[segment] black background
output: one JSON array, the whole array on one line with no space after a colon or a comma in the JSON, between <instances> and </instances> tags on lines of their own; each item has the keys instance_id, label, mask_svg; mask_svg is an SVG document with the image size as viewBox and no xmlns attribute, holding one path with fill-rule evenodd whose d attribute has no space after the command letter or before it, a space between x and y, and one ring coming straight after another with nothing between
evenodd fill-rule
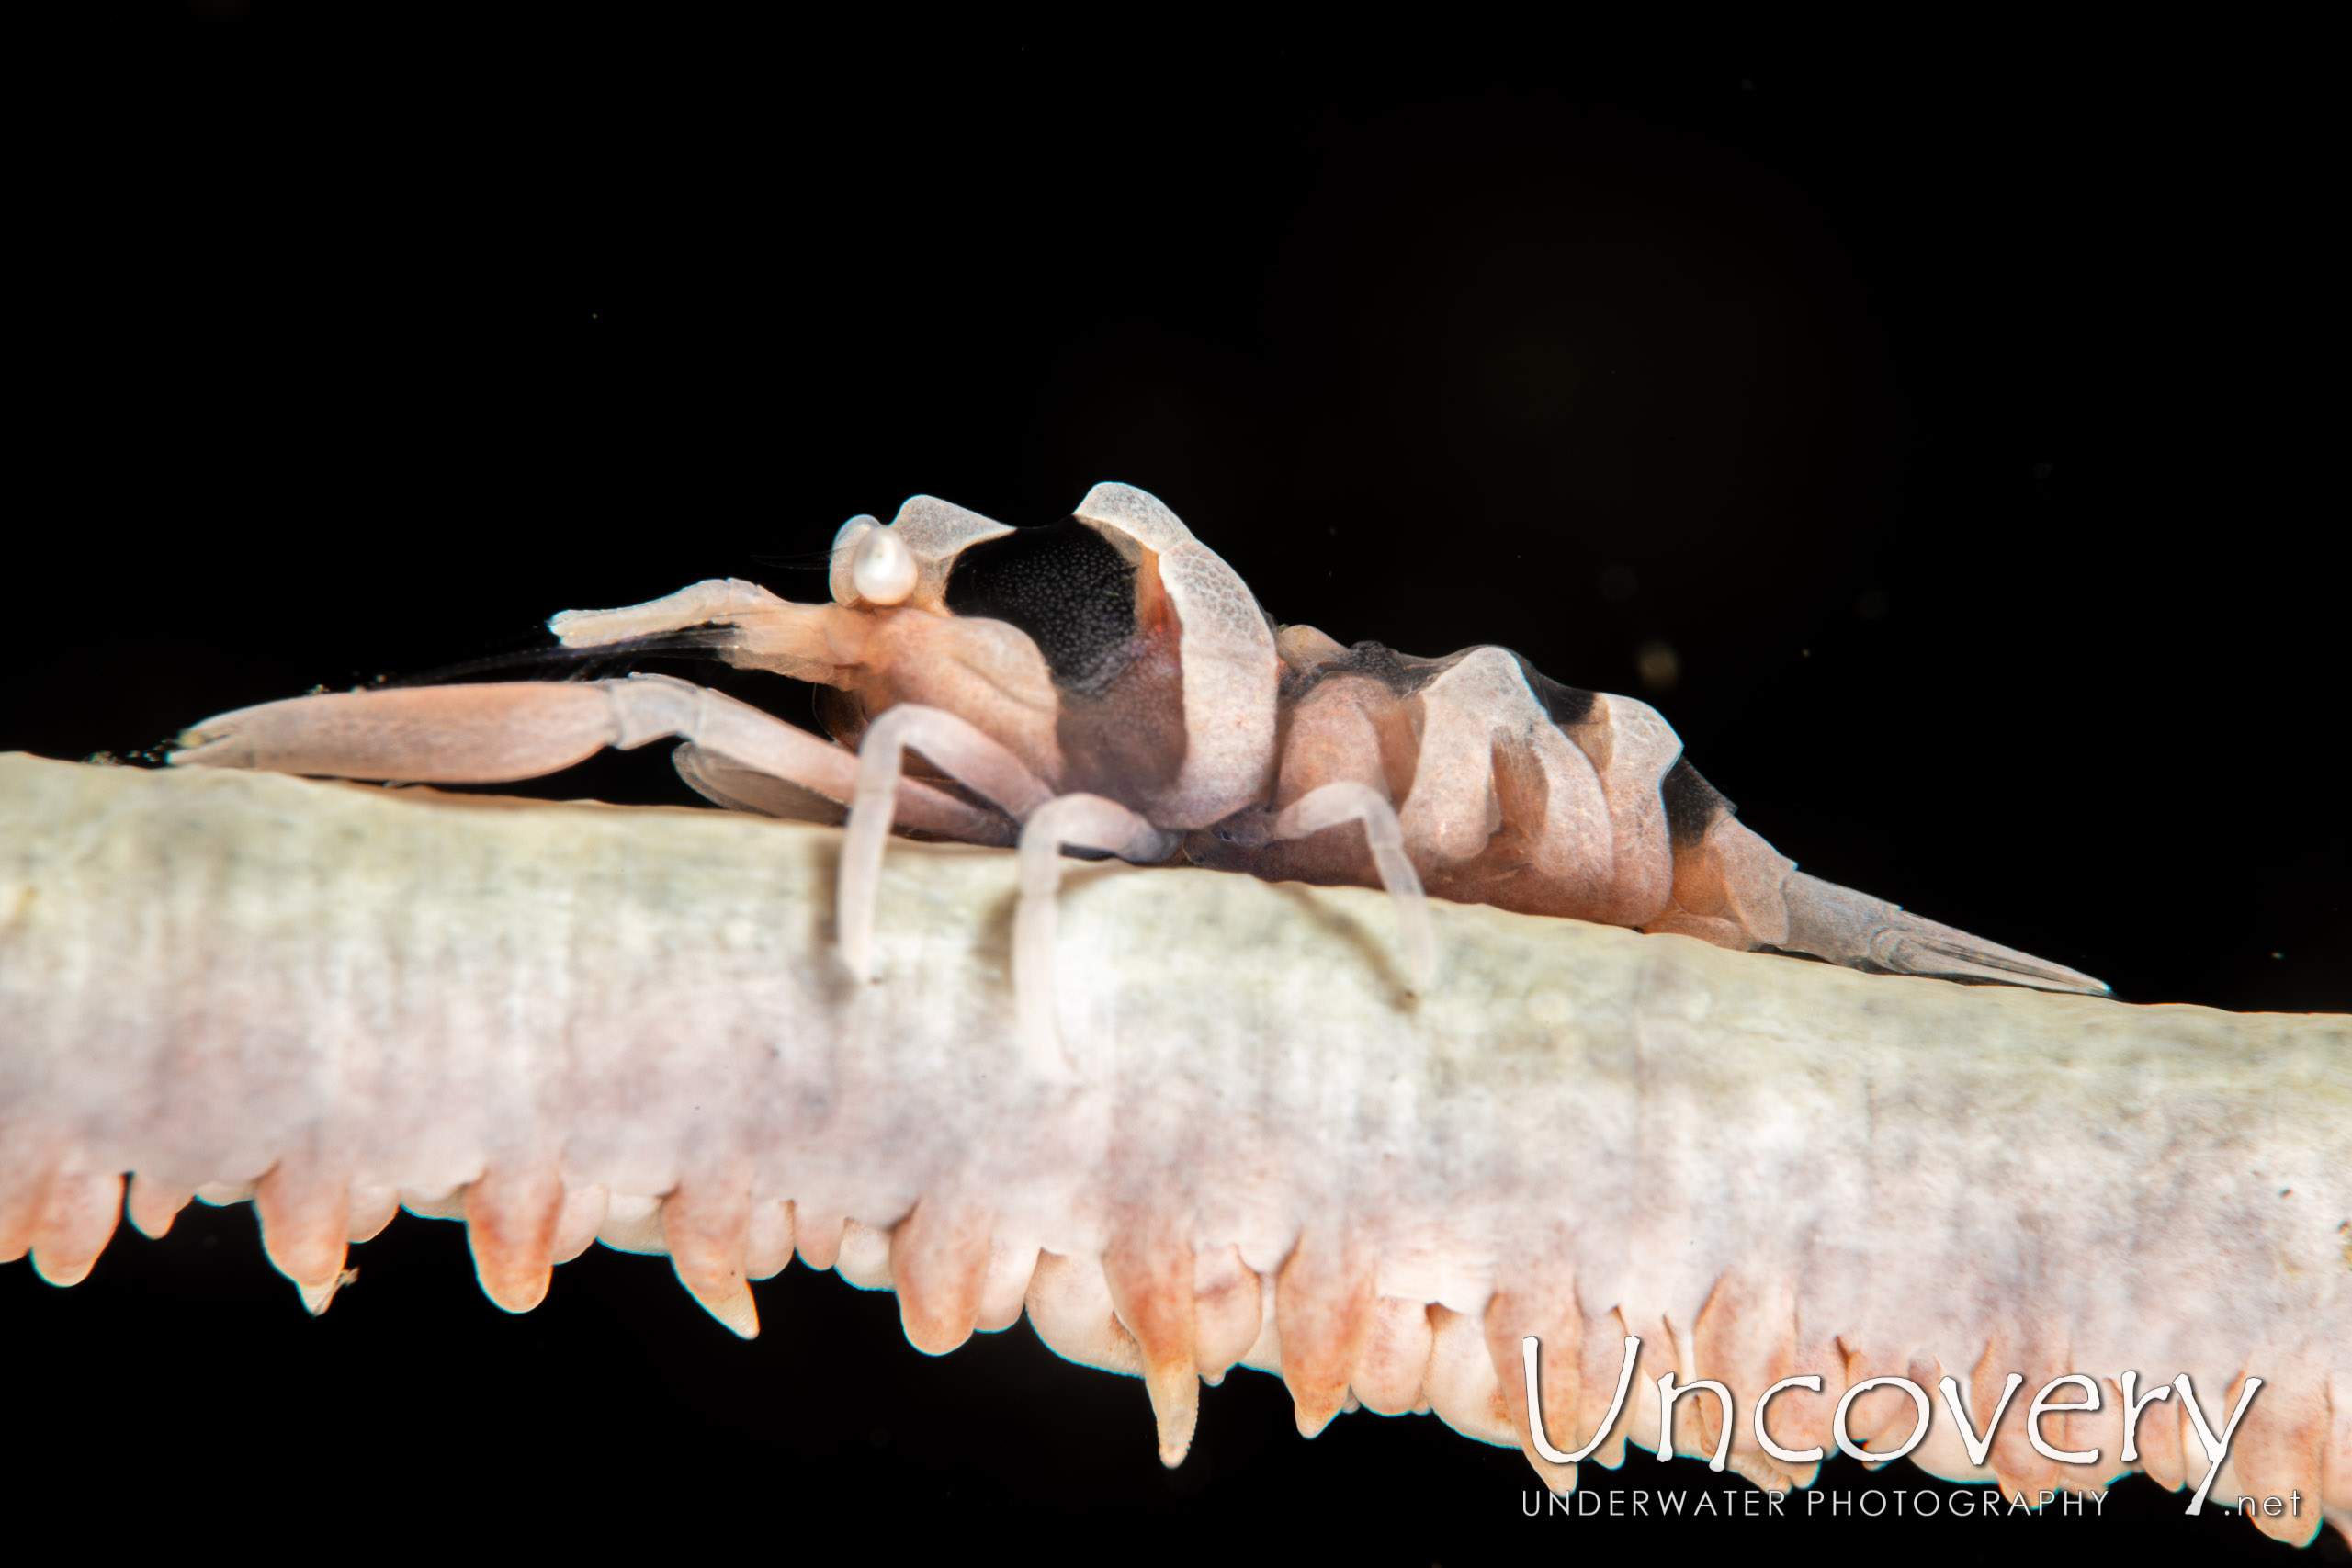
<instances>
[{"instance_id":1,"label":"black background","mask_svg":"<svg viewBox=\"0 0 2352 1568\"><path fill-rule=\"evenodd\" d=\"M2056 53L2044 39L1559 49L1517 35L1459 42L1024 31L821 41L784 24L703 32L587 10L514 30L236 5L130 13L88 51L31 152L23 437L0 745L61 757L135 753L211 712L517 649L553 610L625 604L725 574L820 599L822 577L777 564L922 491L1015 523L1055 519L1106 478L1158 493L1284 618L1426 654L1502 642L1559 679L1653 700L1748 823L1815 873L2103 976L2126 998L2271 1010L2352 1010L2351 835L2335 801L2341 502L2319 475L2336 452L2340 344L2322 299L2321 101L2276 45L2196 38ZM1245 1371L1206 1395L1192 1461L1163 1473L1140 1385L1059 1363L1022 1327L933 1361L904 1345L893 1303L796 1268L761 1291L763 1337L734 1342L650 1260L593 1250L523 1319L479 1296L458 1227L406 1219L356 1254L366 1278L314 1324L265 1262L247 1208L191 1212L161 1245L127 1234L75 1291L0 1269L12 1377L6 1494L140 1541L201 1528L310 1554L384 1543L589 1551L646 1529L691 1551L983 1546L1167 1555L1281 1549L1401 1562L1601 1546L1602 1524L1519 1517L1532 1472L1425 1419L1347 1418L1302 1443L1278 1382ZM2156 1543L2232 1559L2274 1549L2136 1479L2095 1520L1805 1520L1622 1527L1609 1545L2030 1556ZM685 802L657 746L535 785L539 794ZM714 682L807 722L805 690L706 671ZM1706 1481L1639 1453L1600 1486ZM1836 1465L1829 1489L1933 1483ZM1637 650L1671 647L1674 683L1645 682Z\"/></svg>"}]
</instances>

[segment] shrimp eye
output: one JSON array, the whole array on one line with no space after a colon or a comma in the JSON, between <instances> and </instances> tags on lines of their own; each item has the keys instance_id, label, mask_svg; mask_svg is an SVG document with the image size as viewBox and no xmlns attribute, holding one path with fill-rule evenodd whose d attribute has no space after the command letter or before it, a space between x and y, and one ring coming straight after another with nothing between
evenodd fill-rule
<instances>
[{"instance_id":1,"label":"shrimp eye","mask_svg":"<svg viewBox=\"0 0 2352 1568\"><path fill-rule=\"evenodd\" d=\"M838 531L831 549L830 592L835 602L844 605L854 604L858 596L854 579L854 566L858 555L857 547L865 535L879 527L878 520L868 513L851 517Z\"/></svg>"},{"instance_id":2,"label":"shrimp eye","mask_svg":"<svg viewBox=\"0 0 2352 1568\"><path fill-rule=\"evenodd\" d=\"M865 532L854 544L851 577L858 597L872 605L893 605L904 602L915 588L919 573L917 562L904 542L890 528L876 526Z\"/></svg>"},{"instance_id":3,"label":"shrimp eye","mask_svg":"<svg viewBox=\"0 0 2352 1568\"><path fill-rule=\"evenodd\" d=\"M919 567L902 538L870 515L851 517L836 534L831 551L831 590L833 600L842 604L893 605L906 601L919 580Z\"/></svg>"}]
</instances>

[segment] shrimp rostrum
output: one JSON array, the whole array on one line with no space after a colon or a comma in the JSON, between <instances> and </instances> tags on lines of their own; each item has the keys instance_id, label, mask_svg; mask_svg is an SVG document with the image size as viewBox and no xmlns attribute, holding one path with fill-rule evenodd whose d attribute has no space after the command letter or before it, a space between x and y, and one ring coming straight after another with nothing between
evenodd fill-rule
<instances>
[{"instance_id":1,"label":"shrimp rostrum","mask_svg":"<svg viewBox=\"0 0 2352 1568\"><path fill-rule=\"evenodd\" d=\"M188 730L173 762L421 783L498 783L553 773L596 751L676 737L675 767L697 792L729 808L847 822L836 912L841 953L854 975L873 978L873 931L884 843L891 829L1021 850L1014 960L1021 1031L1035 1066L1058 1070L1049 974L1060 855L1069 848L1148 863L1181 860L1269 878L1387 888L1398 910L1410 983L1431 985L1436 967L1425 895L1694 937L1726 948L1793 952L1867 970L2104 994L2098 981L1807 875L1746 825L1683 756L1676 732L1645 702L1563 685L1498 646L1423 659L1272 621L1234 571L1155 498L1128 485L1102 484L1063 522L1015 528L926 496L908 501L889 525L861 516L842 527L831 556L831 604L797 604L743 580L707 581L637 607L558 614L548 629L571 649L695 647L728 662L816 683L826 739L717 692L665 676L398 688L304 696L223 714Z\"/></svg>"}]
</instances>

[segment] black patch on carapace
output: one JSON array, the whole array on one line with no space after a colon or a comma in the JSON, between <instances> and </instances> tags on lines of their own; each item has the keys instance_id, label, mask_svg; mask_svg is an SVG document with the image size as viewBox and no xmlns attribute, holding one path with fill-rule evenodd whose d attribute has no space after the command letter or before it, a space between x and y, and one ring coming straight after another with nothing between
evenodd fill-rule
<instances>
[{"instance_id":1,"label":"black patch on carapace","mask_svg":"<svg viewBox=\"0 0 2352 1568\"><path fill-rule=\"evenodd\" d=\"M1718 816L1736 813L1736 806L1708 783L1685 758L1677 761L1662 779L1660 790L1673 847L1679 849L1699 842Z\"/></svg>"},{"instance_id":2,"label":"black patch on carapace","mask_svg":"<svg viewBox=\"0 0 2352 1568\"><path fill-rule=\"evenodd\" d=\"M956 615L998 619L1017 627L1037 645L1057 684L1091 695L1109 684L1123 666L1117 655L1136 634L1136 567L1093 528L1073 517L1055 524L1024 527L970 547L959 554L944 589L945 606Z\"/></svg>"},{"instance_id":3,"label":"black patch on carapace","mask_svg":"<svg viewBox=\"0 0 2352 1568\"><path fill-rule=\"evenodd\" d=\"M1564 730L1583 723L1589 716L1597 695L1593 692L1569 686L1553 680L1538 671L1525 657L1514 653L1529 688L1544 706L1552 722Z\"/></svg>"}]
</instances>

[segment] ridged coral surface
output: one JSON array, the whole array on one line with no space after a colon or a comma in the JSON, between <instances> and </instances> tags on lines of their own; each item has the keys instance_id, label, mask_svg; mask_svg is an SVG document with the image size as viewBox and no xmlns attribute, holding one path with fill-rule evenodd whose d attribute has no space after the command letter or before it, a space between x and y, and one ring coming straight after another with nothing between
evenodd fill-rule
<instances>
[{"instance_id":1,"label":"ridged coral surface","mask_svg":"<svg viewBox=\"0 0 2352 1568\"><path fill-rule=\"evenodd\" d=\"M2097 1485L2123 1470L2122 1374L2145 1392L2186 1373L2216 1435L2258 1376L2209 1499L2300 1493L2352 1529L2352 1020L2154 1007L1885 976L1477 907L1438 906L1439 985L1419 999L1403 989L1383 897L1194 871L1090 865L1066 876L1057 954L1059 1019L1078 1082L1034 1080L1014 1041L1008 971L1014 866L1005 852L894 843L880 903L877 982L852 982L831 940L834 830L700 811L516 804L226 773L152 773L0 757L0 1249L63 1285L86 1274L123 1210L154 1235L190 1197L257 1202L271 1258L323 1311L356 1242L409 1209L466 1220L485 1292L522 1311L590 1240L670 1255L686 1288L738 1333L757 1328L749 1285L799 1259L897 1292L910 1339L933 1352L1027 1316L1063 1356L1146 1379L1168 1461L1184 1456L1202 1383L1242 1364L1282 1375L1310 1432L1347 1407L1430 1411L1474 1438L1525 1448L1555 1489L1574 1474L1533 1451L1521 1342L1541 1341L1544 1429L1555 1450L1582 1448L1612 1404L1625 1336L1641 1340L1633 1386L1596 1455L1658 1444L1657 1379L1719 1381L1733 1397L1727 1465L1769 1488L1810 1482L1815 1467L1769 1455L1751 1420L1758 1396L1790 1375L1821 1376L1772 1400L1770 1431L1784 1450L1829 1444L1840 1393L1865 1377L1906 1376L1936 1402L1917 1463L2023 1491ZM2192 1491L2211 1468L2178 1394L2139 1415L2137 1465ZM1851 1403L1847 1436L1882 1453L1912 1432L1914 1402L1890 1384ZM1951 1377L1981 1428L2012 1371L2025 1379L1978 1463L1939 1388ZM1674 1448L1713 1455L1722 1404L1705 1393L1675 1403ZM2093 1379L2098 1409L2026 1419L2032 1396L2069 1371ZM2262 1527L2309 1540L2320 1521L2309 1508Z\"/></svg>"}]
</instances>

